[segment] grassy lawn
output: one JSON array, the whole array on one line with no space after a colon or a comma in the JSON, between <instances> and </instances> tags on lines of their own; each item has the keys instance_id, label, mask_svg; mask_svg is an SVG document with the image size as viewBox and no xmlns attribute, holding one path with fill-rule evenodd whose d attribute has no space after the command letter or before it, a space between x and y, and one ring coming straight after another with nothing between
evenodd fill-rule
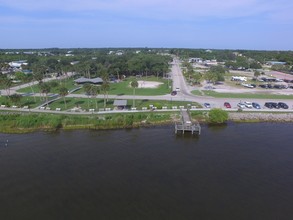
<instances>
[{"instance_id":1,"label":"grassy lawn","mask_svg":"<svg viewBox=\"0 0 293 220\"><path fill-rule=\"evenodd\" d=\"M193 90L191 93L194 95L201 96L203 95L201 91L197 90Z\"/></svg>"},{"instance_id":2,"label":"grassy lawn","mask_svg":"<svg viewBox=\"0 0 293 220\"><path fill-rule=\"evenodd\" d=\"M55 87L52 87L50 93L58 94L59 93L59 89L61 86L65 86L68 90L71 90L80 86L75 85L72 78L68 79L62 80L53 80L49 82L54 82L54 81L58 83L59 84ZM30 86L22 89L20 89L16 92L27 93L31 93L32 91L31 87ZM32 87L35 93L39 93L40 91L40 89L38 85L37 85L32 86Z\"/></svg>"},{"instance_id":3,"label":"grassy lawn","mask_svg":"<svg viewBox=\"0 0 293 220\"><path fill-rule=\"evenodd\" d=\"M135 94L138 95L150 96L155 95L163 95L168 94L172 91L171 90L168 85L168 80L166 79L160 79L162 78L157 79L156 77L149 77L147 78L136 79L138 80L162 82L164 84L162 84L157 88L136 88L135 90ZM110 83L110 86L109 95L133 95L133 89L130 85L131 82L133 78L128 78L118 83ZM86 92L82 89L80 90L75 92L75 93L79 94L83 94ZM169 85L173 85L170 79L169 81Z\"/></svg>"},{"instance_id":4,"label":"grassy lawn","mask_svg":"<svg viewBox=\"0 0 293 220\"><path fill-rule=\"evenodd\" d=\"M162 84L157 88L136 88L136 95L144 95L148 96L157 95L162 95L167 94L171 92L171 90L168 85L168 81L167 79L163 79L161 78L157 79L157 77L147 77L149 78L144 78L138 79L136 80L153 81L160 82L164 83ZM130 84L132 80L132 78L126 78L128 79L122 81L118 83L110 83L110 87L109 94L112 95L132 95L133 93L133 88L131 88ZM75 85L73 81L73 79L67 79L65 80L60 82L59 80L51 80L58 82L58 86L56 87L52 87L50 93L53 93L58 94L59 92L60 85L64 86L70 90L80 87L79 85ZM25 93L30 93L32 92L31 87L25 87L27 88L19 89L18 92ZM39 86L37 85L32 86L32 87L35 93L39 93L40 91ZM79 94L83 94L86 92L82 89L81 89L73 93ZM169 85L173 85L170 79L169 81Z\"/></svg>"},{"instance_id":5,"label":"grassy lawn","mask_svg":"<svg viewBox=\"0 0 293 220\"><path fill-rule=\"evenodd\" d=\"M153 101L155 100L135 100L135 107L139 110L143 109L141 108L143 107L147 107L148 109L150 105L156 106L159 109L164 106L168 107L170 110L173 106L177 106L179 109L179 106L183 106L187 107L187 103L193 106L201 107L198 103L190 102L171 101L159 100ZM96 104L95 99L91 98L66 98L67 108L67 109L71 109L75 107L79 107L84 110L92 109L96 109ZM57 108L61 108L61 110L66 110L65 107L63 99L60 99L48 105L53 110ZM98 109L103 109L104 107L104 99L97 99ZM110 98L106 104L106 108L110 108L112 109L115 107L113 106L114 100ZM129 110L132 106L133 102L133 100L127 100L127 107Z\"/></svg>"},{"instance_id":6,"label":"grassy lawn","mask_svg":"<svg viewBox=\"0 0 293 220\"><path fill-rule=\"evenodd\" d=\"M237 93L220 93L213 91L203 91L206 96L209 96L217 98L236 98L259 99L293 99L293 95L283 95L265 94L255 94Z\"/></svg>"}]
</instances>

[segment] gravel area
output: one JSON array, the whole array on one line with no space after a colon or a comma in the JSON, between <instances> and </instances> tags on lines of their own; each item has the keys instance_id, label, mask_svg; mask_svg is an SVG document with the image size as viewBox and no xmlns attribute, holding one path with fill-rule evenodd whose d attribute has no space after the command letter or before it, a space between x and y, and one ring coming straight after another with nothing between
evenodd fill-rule
<instances>
[{"instance_id":1,"label":"gravel area","mask_svg":"<svg viewBox=\"0 0 293 220\"><path fill-rule=\"evenodd\" d=\"M236 121L263 121L282 122L293 122L293 113L242 113L236 112L238 113L231 113L233 112L229 113L229 120Z\"/></svg>"}]
</instances>

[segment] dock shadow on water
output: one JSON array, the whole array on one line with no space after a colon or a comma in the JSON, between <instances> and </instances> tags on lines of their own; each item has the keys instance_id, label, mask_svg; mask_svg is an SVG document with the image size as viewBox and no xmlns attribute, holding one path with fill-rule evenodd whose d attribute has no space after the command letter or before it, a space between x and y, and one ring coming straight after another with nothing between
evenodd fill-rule
<instances>
[{"instance_id":1,"label":"dock shadow on water","mask_svg":"<svg viewBox=\"0 0 293 220\"><path fill-rule=\"evenodd\" d=\"M185 139L190 139L192 140L197 141L199 140L201 135L197 133L192 134L191 132L185 132L183 133L182 131L179 131L173 135L175 136L176 140Z\"/></svg>"}]
</instances>

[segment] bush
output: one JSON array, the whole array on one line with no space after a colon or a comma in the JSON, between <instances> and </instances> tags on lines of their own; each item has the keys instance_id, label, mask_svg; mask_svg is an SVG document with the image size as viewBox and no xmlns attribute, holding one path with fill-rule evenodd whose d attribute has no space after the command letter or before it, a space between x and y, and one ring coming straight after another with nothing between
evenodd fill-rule
<instances>
[{"instance_id":1,"label":"bush","mask_svg":"<svg viewBox=\"0 0 293 220\"><path fill-rule=\"evenodd\" d=\"M158 109L162 109L162 104L160 103L155 103L154 106L155 107Z\"/></svg>"},{"instance_id":2,"label":"bush","mask_svg":"<svg viewBox=\"0 0 293 220\"><path fill-rule=\"evenodd\" d=\"M209 122L213 124L221 124L226 123L226 122L228 119L228 113L224 110L215 108L210 110L208 115L209 117Z\"/></svg>"}]
</instances>

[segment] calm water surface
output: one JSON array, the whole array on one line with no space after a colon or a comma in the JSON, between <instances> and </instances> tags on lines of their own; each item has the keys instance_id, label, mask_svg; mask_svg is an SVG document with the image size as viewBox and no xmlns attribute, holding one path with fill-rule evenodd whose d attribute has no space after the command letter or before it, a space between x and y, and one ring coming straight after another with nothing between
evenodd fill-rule
<instances>
[{"instance_id":1,"label":"calm water surface","mask_svg":"<svg viewBox=\"0 0 293 220\"><path fill-rule=\"evenodd\" d=\"M206 219L240 219L289 220L293 218L293 124L260 123L258 124L230 124L225 127L202 127L202 136L176 135L172 126L126 130L102 131L77 131L50 133L37 133L18 135L0 134L0 219L102 219Z\"/></svg>"}]
</instances>

